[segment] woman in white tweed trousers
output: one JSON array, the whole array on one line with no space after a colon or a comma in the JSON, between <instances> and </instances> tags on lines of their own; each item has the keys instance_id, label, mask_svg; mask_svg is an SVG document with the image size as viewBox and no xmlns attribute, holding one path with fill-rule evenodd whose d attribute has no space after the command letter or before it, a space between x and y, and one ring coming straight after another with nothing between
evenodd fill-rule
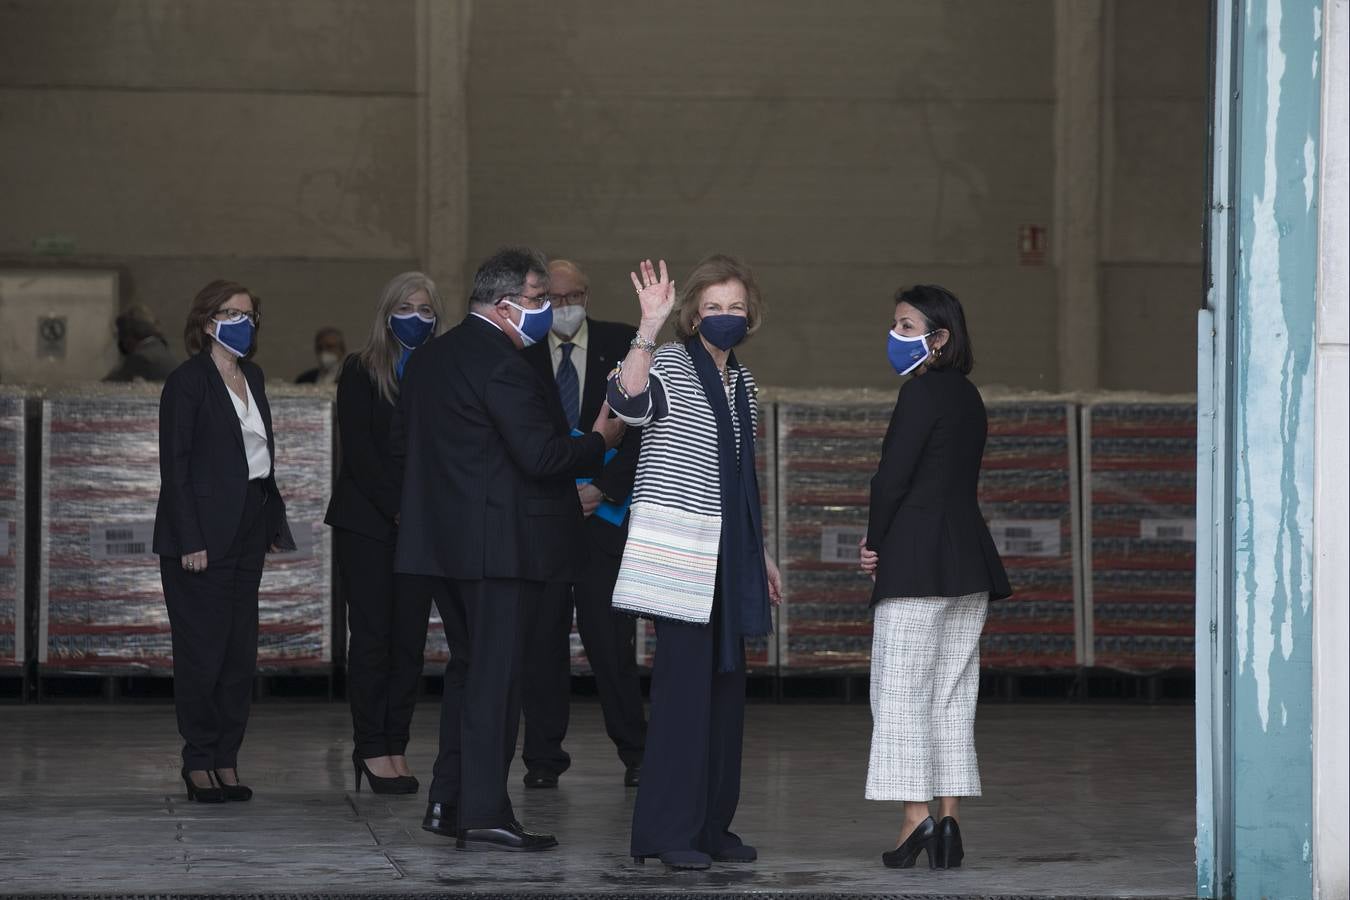
<instances>
[{"instance_id":1,"label":"woman in white tweed trousers","mask_svg":"<svg viewBox=\"0 0 1350 900\"><path fill-rule=\"evenodd\" d=\"M859 555L862 568L874 577L874 622L870 693L874 724L865 798L904 802L904 818L896 848L882 855L885 866L907 868L926 850L930 868L959 867L964 856L959 825L959 798L982 793L973 730L979 677L979 641L989 600L1011 595L1007 577L978 505L977 488L987 429L986 411L977 389L967 378L974 363L963 310L955 295L938 286L920 285L897 292L887 357L898 375L914 375L900 390L871 487L868 530ZM938 799L940 824L930 816L929 802Z\"/></svg>"}]
</instances>

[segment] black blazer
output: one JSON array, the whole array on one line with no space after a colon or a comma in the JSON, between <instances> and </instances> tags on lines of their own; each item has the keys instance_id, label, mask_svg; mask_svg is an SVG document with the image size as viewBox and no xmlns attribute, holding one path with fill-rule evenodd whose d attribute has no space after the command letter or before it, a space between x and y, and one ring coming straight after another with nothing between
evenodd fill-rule
<instances>
[{"instance_id":1,"label":"black blazer","mask_svg":"<svg viewBox=\"0 0 1350 900\"><path fill-rule=\"evenodd\" d=\"M993 600L1012 595L1007 578L977 500L978 481L987 432L987 414L978 390L964 375L948 369L934 369L909 380L900 391L883 446L879 467L871 482L867 546L880 554L872 602L895 597L956 597L988 590Z\"/></svg>"},{"instance_id":2,"label":"black blazer","mask_svg":"<svg viewBox=\"0 0 1350 900\"><path fill-rule=\"evenodd\" d=\"M176 557L206 549L209 563L226 555L235 540L244 506L248 469L238 415L208 347L181 364L168 376L161 394L159 447L161 484L153 536L153 550L158 555ZM265 481L269 494L265 512L269 544L292 550L295 546L286 521L284 503L276 486L274 464ZM265 424L270 455L275 462L273 430L262 370L250 361L241 359L239 363Z\"/></svg>"},{"instance_id":3,"label":"black blazer","mask_svg":"<svg viewBox=\"0 0 1350 900\"><path fill-rule=\"evenodd\" d=\"M626 324L600 321L587 318L588 330L585 373L581 389L581 405L577 428L584 432L592 426L606 398L608 375L627 354L636 329ZM615 455L592 482L609 499L620 502L632 493L641 445L641 428L628 427ZM548 393L556 415L565 425L566 419L556 387L556 381L549 342L545 340L525 349L523 353L551 388ZM627 537L627 518L619 528L592 516L587 525L594 545L612 554L621 554Z\"/></svg>"},{"instance_id":4,"label":"black blazer","mask_svg":"<svg viewBox=\"0 0 1350 900\"><path fill-rule=\"evenodd\" d=\"M402 487L395 567L397 572L470 580L493 578L572 582L579 577L586 555L581 511L573 479L598 474L605 450L603 438L594 432L572 439L550 403L548 387L503 331L472 314L459 325L421 347L407 362L391 431L391 451Z\"/></svg>"},{"instance_id":5,"label":"black blazer","mask_svg":"<svg viewBox=\"0 0 1350 900\"><path fill-rule=\"evenodd\" d=\"M399 487L390 450L390 432L394 406L381 395L375 381L354 353L346 359L338 380L336 397L340 458L339 471L325 518L326 524L385 542L392 542L396 534L394 520L399 508Z\"/></svg>"}]
</instances>

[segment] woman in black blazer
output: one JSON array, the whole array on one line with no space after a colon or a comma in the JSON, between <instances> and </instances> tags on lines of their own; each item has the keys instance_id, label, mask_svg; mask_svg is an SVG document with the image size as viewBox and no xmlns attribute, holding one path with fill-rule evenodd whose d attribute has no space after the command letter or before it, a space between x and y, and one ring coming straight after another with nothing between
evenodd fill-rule
<instances>
[{"instance_id":1,"label":"woman in black blazer","mask_svg":"<svg viewBox=\"0 0 1350 900\"><path fill-rule=\"evenodd\" d=\"M989 600L1011 596L1006 574L978 505L977 490L988 420L980 394L967 377L974 362L962 307L955 296L938 286L921 285L898 292L887 355L898 375L915 374L900 390L871 488L868 529L861 552L861 567L875 579L872 602L875 608L870 693L874 724L866 799L904 802L905 815L896 848L882 855L887 867L911 867L925 849L931 867L957 867L964 856L958 822L959 797L981 794L973 731L979 672L979 641ZM940 825L929 814L929 801L939 800Z\"/></svg>"},{"instance_id":2,"label":"woman in black blazer","mask_svg":"<svg viewBox=\"0 0 1350 900\"><path fill-rule=\"evenodd\" d=\"M266 552L294 548L273 471L274 442L262 370L251 362L260 315L260 300L236 282L214 281L197 293L186 321L185 340L190 357L168 376L160 399L160 490L152 547L161 560L161 577L172 633L175 706L180 734L184 739L182 775L190 801L250 800L253 792L238 781L237 757L247 723L256 665L258 626L258 590Z\"/></svg>"},{"instance_id":3,"label":"woman in black blazer","mask_svg":"<svg viewBox=\"0 0 1350 900\"><path fill-rule=\"evenodd\" d=\"M419 788L405 757L427 635L430 597L416 578L393 573L401 488L390 457L390 424L404 367L411 353L435 334L441 313L435 284L421 272L407 272L393 278L382 291L372 332L364 349L346 360L338 380L337 399L341 465L325 520L334 529L337 560L346 598L350 633L347 686L354 726L353 766L358 791L364 775L376 793L414 793Z\"/></svg>"}]
</instances>

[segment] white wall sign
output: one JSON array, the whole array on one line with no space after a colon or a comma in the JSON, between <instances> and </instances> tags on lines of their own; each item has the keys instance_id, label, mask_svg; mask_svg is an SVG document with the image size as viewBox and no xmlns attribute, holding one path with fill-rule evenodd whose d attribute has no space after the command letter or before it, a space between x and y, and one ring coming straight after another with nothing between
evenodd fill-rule
<instances>
[{"instance_id":1,"label":"white wall sign","mask_svg":"<svg viewBox=\"0 0 1350 900\"><path fill-rule=\"evenodd\" d=\"M1007 556L1057 557L1063 555L1061 522L1057 519L1029 519L1025 520L994 520L989 523L992 538L1000 555Z\"/></svg>"}]
</instances>

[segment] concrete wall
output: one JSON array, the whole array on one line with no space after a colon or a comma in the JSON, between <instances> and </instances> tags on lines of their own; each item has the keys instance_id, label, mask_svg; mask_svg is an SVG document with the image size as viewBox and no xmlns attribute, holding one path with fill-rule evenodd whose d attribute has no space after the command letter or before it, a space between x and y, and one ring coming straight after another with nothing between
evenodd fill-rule
<instances>
[{"instance_id":1,"label":"concrete wall","mask_svg":"<svg viewBox=\"0 0 1350 900\"><path fill-rule=\"evenodd\" d=\"M419 265L435 273L457 300L467 269L501 243L524 242L576 259L591 272L597 315L632 318L627 271L642 256L666 255L680 278L700 256L719 250L744 256L759 272L771 309L765 332L744 353L764 383L893 386L882 350L894 287L917 279L947 284L966 302L979 360L977 381L1031 387L1192 388L1193 311L1199 304L1199 227L1203 193L1205 0L1104 0L1100 44L1102 102L1088 128L1102 131L1100 178L1100 261L1100 316L1062 317L1080 299L1062 285L1051 262L1025 265L1017 250L1020 225L1055 225L1057 104L1055 0L851 0L825 5L809 0L694 0L632 7L615 0L566 5L537 0L101 0L6 0L0 13L0 265L65 264L119 268L125 302L148 302L176 333L185 302L207 279L226 274L254 287L268 302L260 360L275 377L306 367L314 328L336 323L354 343L365 335L374 294L391 274ZM1085 384L1061 384L1059 347L1091 346ZM74 251L44 257L44 244Z\"/></svg>"},{"instance_id":2,"label":"concrete wall","mask_svg":"<svg viewBox=\"0 0 1350 900\"><path fill-rule=\"evenodd\" d=\"M11 263L89 266L120 269L125 302L144 302L157 311L178 348L186 306L197 289L214 277L234 277L259 293L265 302L259 361L272 377L290 377L310 363L313 331L322 324L336 324L352 336L366 334L377 291L390 275L418 264L415 8L412 0L231 0L109 0L95 4L77 0L0 3L0 260ZM35 243L55 236L74 253L44 259Z\"/></svg>"},{"instance_id":3,"label":"concrete wall","mask_svg":"<svg viewBox=\"0 0 1350 900\"><path fill-rule=\"evenodd\" d=\"M1101 387L1188 393L1195 389L1195 315L1203 303L1203 236L1208 79L1208 3L1204 0L1111 0L1106 7L1103 38L1105 71L1103 101L1101 259Z\"/></svg>"}]
</instances>

